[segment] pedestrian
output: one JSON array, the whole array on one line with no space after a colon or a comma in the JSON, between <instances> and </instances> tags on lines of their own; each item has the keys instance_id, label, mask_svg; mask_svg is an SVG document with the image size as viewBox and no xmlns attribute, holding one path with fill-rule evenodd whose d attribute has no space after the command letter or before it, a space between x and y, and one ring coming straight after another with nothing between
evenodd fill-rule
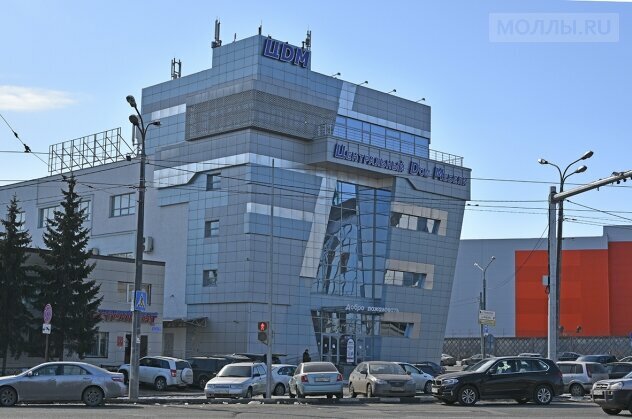
<instances>
[{"instance_id":1,"label":"pedestrian","mask_svg":"<svg viewBox=\"0 0 632 419\"><path fill-rule=\"evenodd\" d=\"M311 362L311 358L307 348L306 348L303 354L303 362Z\"/></svg>"}]
</instances>

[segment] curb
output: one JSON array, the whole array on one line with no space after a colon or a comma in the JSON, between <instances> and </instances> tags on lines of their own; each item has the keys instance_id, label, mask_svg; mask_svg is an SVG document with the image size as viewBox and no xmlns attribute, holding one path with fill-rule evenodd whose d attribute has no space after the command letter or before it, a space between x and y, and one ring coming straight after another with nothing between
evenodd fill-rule
<instances>
[{"instance_id":1,"label":"curb","mask_svg":"<svg viewBox=\"0 0 632 419\"><path fill-rule=\"evenodd\" d=\"M435 400L431 397L417 397L410 399L395 397L349 398L336 399L310 398L296 398L292 399L288 398L270 399L241 399L219 398L208 399L204 398L180 398L149 397L140 399L136 402L131 401L127 398L110 399L105 402L108 404L152 405L159 404L203 404L302 404L325 405L334 405L339 404L344 405L351 404L384 403L416 404L433 403Z\"/></svg>"}]
</instances>

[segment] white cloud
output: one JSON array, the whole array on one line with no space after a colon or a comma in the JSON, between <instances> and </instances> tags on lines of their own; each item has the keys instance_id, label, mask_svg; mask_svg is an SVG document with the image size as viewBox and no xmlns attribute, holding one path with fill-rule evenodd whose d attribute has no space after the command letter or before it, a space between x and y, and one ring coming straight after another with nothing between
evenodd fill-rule
<instances>
[{"instance_id":1,"label":"white cloud","mask_svg":"<svg viewBox=\"0 0 632 419\"><path fill-rule=\"evenodd\" d=\"M6 85L0 85L0 110L21 111L37 111L61 108L76 103L76 101L69 93L61 91L43 89Z\"/></svg>"}]
</instances>

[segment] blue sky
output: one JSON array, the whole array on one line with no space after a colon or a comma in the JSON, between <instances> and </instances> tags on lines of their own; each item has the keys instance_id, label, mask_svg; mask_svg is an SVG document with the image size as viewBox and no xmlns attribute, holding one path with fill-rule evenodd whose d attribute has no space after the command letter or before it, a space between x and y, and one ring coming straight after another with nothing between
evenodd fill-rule
<instances>
[{"instance_id":1,"label":"blue sky","mask_svg":"<svg viewBox=\"0 0 632 419\"><path fill-rule=\"evenodd\" d=\"M369 81L368 87L383 91L397 90L397 95L414 101L424 97L432 109L432 149L463 156L465 165L472 169L472 200L466 208L462 234L463 239L537 237L546 233L548 189L560 180L554 168L536 163L541 156L564 167L590 149L596 154L585 162L589 171L572 176L566 189L610 175L614 171L631 170L632 42L628 29L632 20L632 2L578 2L549 0L375 1L190 1L59 1L3 0L1 33L3 65L0 69L0 113L33 151L47 153L49 145L122 126L124 138L131 138L127 93L140 98L141 88L169 80L171 58L181 59L183 76L210 68L214 19L221 19L223 43L255 35L261 23L264 33L299 46L309 28L312 32L312 70L327 74L342 73L340 78L352 82ZM616 14L619 22L617 42L522 42L490 42L490 14L509 13L519 17L553 13ZM603 225L623 224L632 226L632 182L576 195L565 206L565 236L600 236ZM47 165L32 155L26 154L7 126L0 120L0 185L47 175Z\"/></svg>"}]
</instances>

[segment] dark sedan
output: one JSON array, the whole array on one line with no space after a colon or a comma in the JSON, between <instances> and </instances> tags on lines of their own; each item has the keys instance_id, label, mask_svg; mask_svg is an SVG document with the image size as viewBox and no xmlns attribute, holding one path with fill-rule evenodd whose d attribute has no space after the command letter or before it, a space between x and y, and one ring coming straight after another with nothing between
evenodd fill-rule
<instances>
[{"instance_id":1,"label":"dark sedan","mask_svg":"<svg viewBox=\"0 0 632 419\"><path fill-rule=\"evenodd\" d=\"M104 400L124 396L127 392L123 374L110 372L90 364L79 362L49 362L37 366L18 375L0 377L0 406L12 406L18 402L35 402L82 401L89 406L95 406L103 404Z\"/></svg>"},{"instance_id":2,"label":"dark sedan","mask_svg":"<svg viewBox=\"0 0 632 419\"><path fill-rule=\"evenodd\" d=\"M542 405L549 404L554 396L561 394L563 390L562 374L557 366L553 361L542 358L510 357L492 358L482 362L470 370L445 374L434 379L432 387L432 395L447 404L459 403L467 406L475 404L479 399L513 399L522 404L532 401Z\"/></svg>"}]
</instances>

